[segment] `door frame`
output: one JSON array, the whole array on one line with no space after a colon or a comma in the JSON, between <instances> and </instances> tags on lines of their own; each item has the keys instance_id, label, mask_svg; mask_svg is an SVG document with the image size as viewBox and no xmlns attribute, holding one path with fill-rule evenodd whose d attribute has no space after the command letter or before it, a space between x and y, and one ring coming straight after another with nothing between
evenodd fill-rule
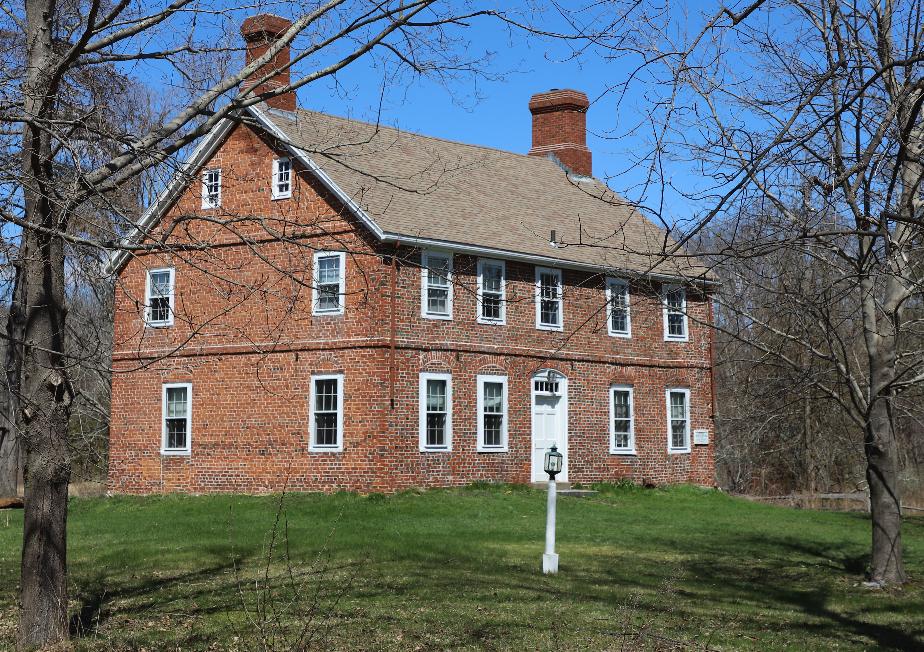
<instances>
[{"instance_id":1,"label":"door frame","mask_svg":"<svg viewBox=\"0 0 924 652\"><path fill-rule=\"evenodd\" d=\"M558 416L561 439L557 449L563 454L562 470L555 478L560 481L568 481L568 468L569 464L568 443L569 439L568 426L568 378L556 369L541 369L530 376L530 414L531 420L530 455L530 468L531 482L539 482L546 481L549 477L544 473L540 473L540 477L536 477L534 472L536 468L534 457L536 453L535 442L535 417L536 397L535 380L547 378L550 371L559 384L561 400L559 404Z\"/></svg>"}]
</instances>

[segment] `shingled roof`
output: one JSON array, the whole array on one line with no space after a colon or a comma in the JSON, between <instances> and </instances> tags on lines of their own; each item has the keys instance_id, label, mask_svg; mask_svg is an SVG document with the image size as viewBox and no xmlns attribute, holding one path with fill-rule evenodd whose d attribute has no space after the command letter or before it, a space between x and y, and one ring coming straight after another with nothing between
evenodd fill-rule
<instances>
[{"instance_id":1,"label":"shingled roof","mask_svg":"<svg viewBox=\"0 0 924 652\"><path fill-rule=\"evenodd\" d=\"M255 112L270 122L287 143L302 151L381 229L384 239L506 253L580 267L619 271L641 276L674 277L714 281L714 276L698 261L683 252L667 257L661 252L675 244L661 229L600 182L592 178L571 175L555 160L450 141L307 110L285 111L267 110ZM559 243L554 247L550 241L553 230Z\"/></svg>"}]
</instances>

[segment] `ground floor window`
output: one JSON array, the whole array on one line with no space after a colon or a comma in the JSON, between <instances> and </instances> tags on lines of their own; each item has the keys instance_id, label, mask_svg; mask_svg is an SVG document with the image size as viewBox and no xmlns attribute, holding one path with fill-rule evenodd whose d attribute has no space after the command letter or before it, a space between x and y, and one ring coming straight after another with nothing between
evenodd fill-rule
<instances>
[{"instance_id":1,"label":"ground floor window","mask_svg":"<svg viewBox=\"0 0 924 652\"><path fill-rule=\"evenodd\" d=\"M633 389L629 386L622 386L618 385L610 388L610 443L611 453L631 454L635 452L634 431L634 422Z\"/></svg>"},{"instance_id":2,"label":"ground floor window","mask_svg":"<svg viewBox=\"0 0 924 652\"><path fill-rule=\"evenodd\" d=\"M667 389L668 445L670 452L689 452L690 444L689 389Z\"/></svg>"},{"instance_id":3,"label":"ground floor window","mask_svg":"<svg viewBox=\"0 0 924 652\"><path fill-rule=\"evenodd\" d=\"M487 375L478 375L477 380L477 420L478 450L482 452L507 450L507 425L508 417L507 378L503 376Z\"/></svg>"},{"instance_id":4,"label":"ground floor window","mask_svg":"<svg viewBox=\"0 0 924 652\"><path fill-rule=\"evenodd\" d=\"M343 374L338 374L312 375L310 404L311 408L310 421L310 450L317 451L339 451L343 449Z\"/></svg>"},{"instance_id":5,"label":"ground floor window","mask_svg":"<svg viewBox=\"0 0 924 652\"><path fill-rule=\"evenodd\" d=\"M192 385L188 383L163 384L162 411L162 454L190 454Z\"/></svg>"},{"instance_id":6,"label":"ground floor window","mask_svg":"<svg viewBox=\"0 0 924 652\"><path fill-rule=\"evenodd\" d=\"M452 398L451 375L444 373L421 373L419 387L420 429L420 451L444 451L451 450L452 413Z\"/></svg>"}]
</instances>

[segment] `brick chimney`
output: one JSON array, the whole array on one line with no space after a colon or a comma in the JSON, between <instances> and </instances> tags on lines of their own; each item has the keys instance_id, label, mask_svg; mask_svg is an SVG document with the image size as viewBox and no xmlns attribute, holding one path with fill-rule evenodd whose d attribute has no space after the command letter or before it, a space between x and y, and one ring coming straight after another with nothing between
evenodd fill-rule
<instances>
[{"instance_id":1,"label":"brick chimney","mask_svg":"<svg viewBox=\"0 0 924 652\"><path fill-rule=\"evenodd\" d=\"M551 153L565 166L577 175L592 176L592 155L586 144L586 112L589 107L589 102L585 93L569 89L553 89L547 92L533 95L529 102L529 109L532 115L532 146L528 153L532 156L546 156Z\"/></svg>"},{"instance_id":2,"label":"brick chimney","mask_svg":"<svg viewBox=\"0 0 924 652\"><path fill-rule=\"evenodd\" d=\"M248 18L241 24L241 33L246 43L246 63L248 64L265 54L270 47L291 27L292 22L284 18L271 14L259 14ZM242 83L242 92L255 86L255 93L259 95L290 84L290 71L287 66L290 60L290 48L286 44L271 61L260 68ZM294 111L296 107L296 96L294 90L265 100L269 106L283 110ZM257 85L257 81L268 75L272 75L264 82ZM285 65L283 70L277 70Z\"/></svg>"}]
</instances>

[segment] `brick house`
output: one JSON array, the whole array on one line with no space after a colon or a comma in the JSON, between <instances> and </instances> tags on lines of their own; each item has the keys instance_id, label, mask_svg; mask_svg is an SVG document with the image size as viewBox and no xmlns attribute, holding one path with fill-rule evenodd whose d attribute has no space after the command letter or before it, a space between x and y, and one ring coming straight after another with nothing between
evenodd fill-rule
<instances>
[{"instance_id":1,"label":"brick house","mask_svg":"<svg viewBox=\"0 0 924 652\"><path fill-rule=\"evenodd\" d=\"M456 143L296 108L294 92L277 96L217 126L142 219L134 239L166 241L168 249L115 255L116 283L109 490L121 493L310 490L388 491L411 486L448 486L480 481L530 482L543 479L541 456L553 442L566 454L561 480L714 484L710 291L715 281L693 258L661 255L666 234L591 176L591 154L585 143L586 95L573 90L554 90L531 98L533 146L527 155ZM290 23L264 14L243 23L249 57L258 56ZM260 90L288 83L286 71L261 81Z\"/></svg>"}]
</instances>

